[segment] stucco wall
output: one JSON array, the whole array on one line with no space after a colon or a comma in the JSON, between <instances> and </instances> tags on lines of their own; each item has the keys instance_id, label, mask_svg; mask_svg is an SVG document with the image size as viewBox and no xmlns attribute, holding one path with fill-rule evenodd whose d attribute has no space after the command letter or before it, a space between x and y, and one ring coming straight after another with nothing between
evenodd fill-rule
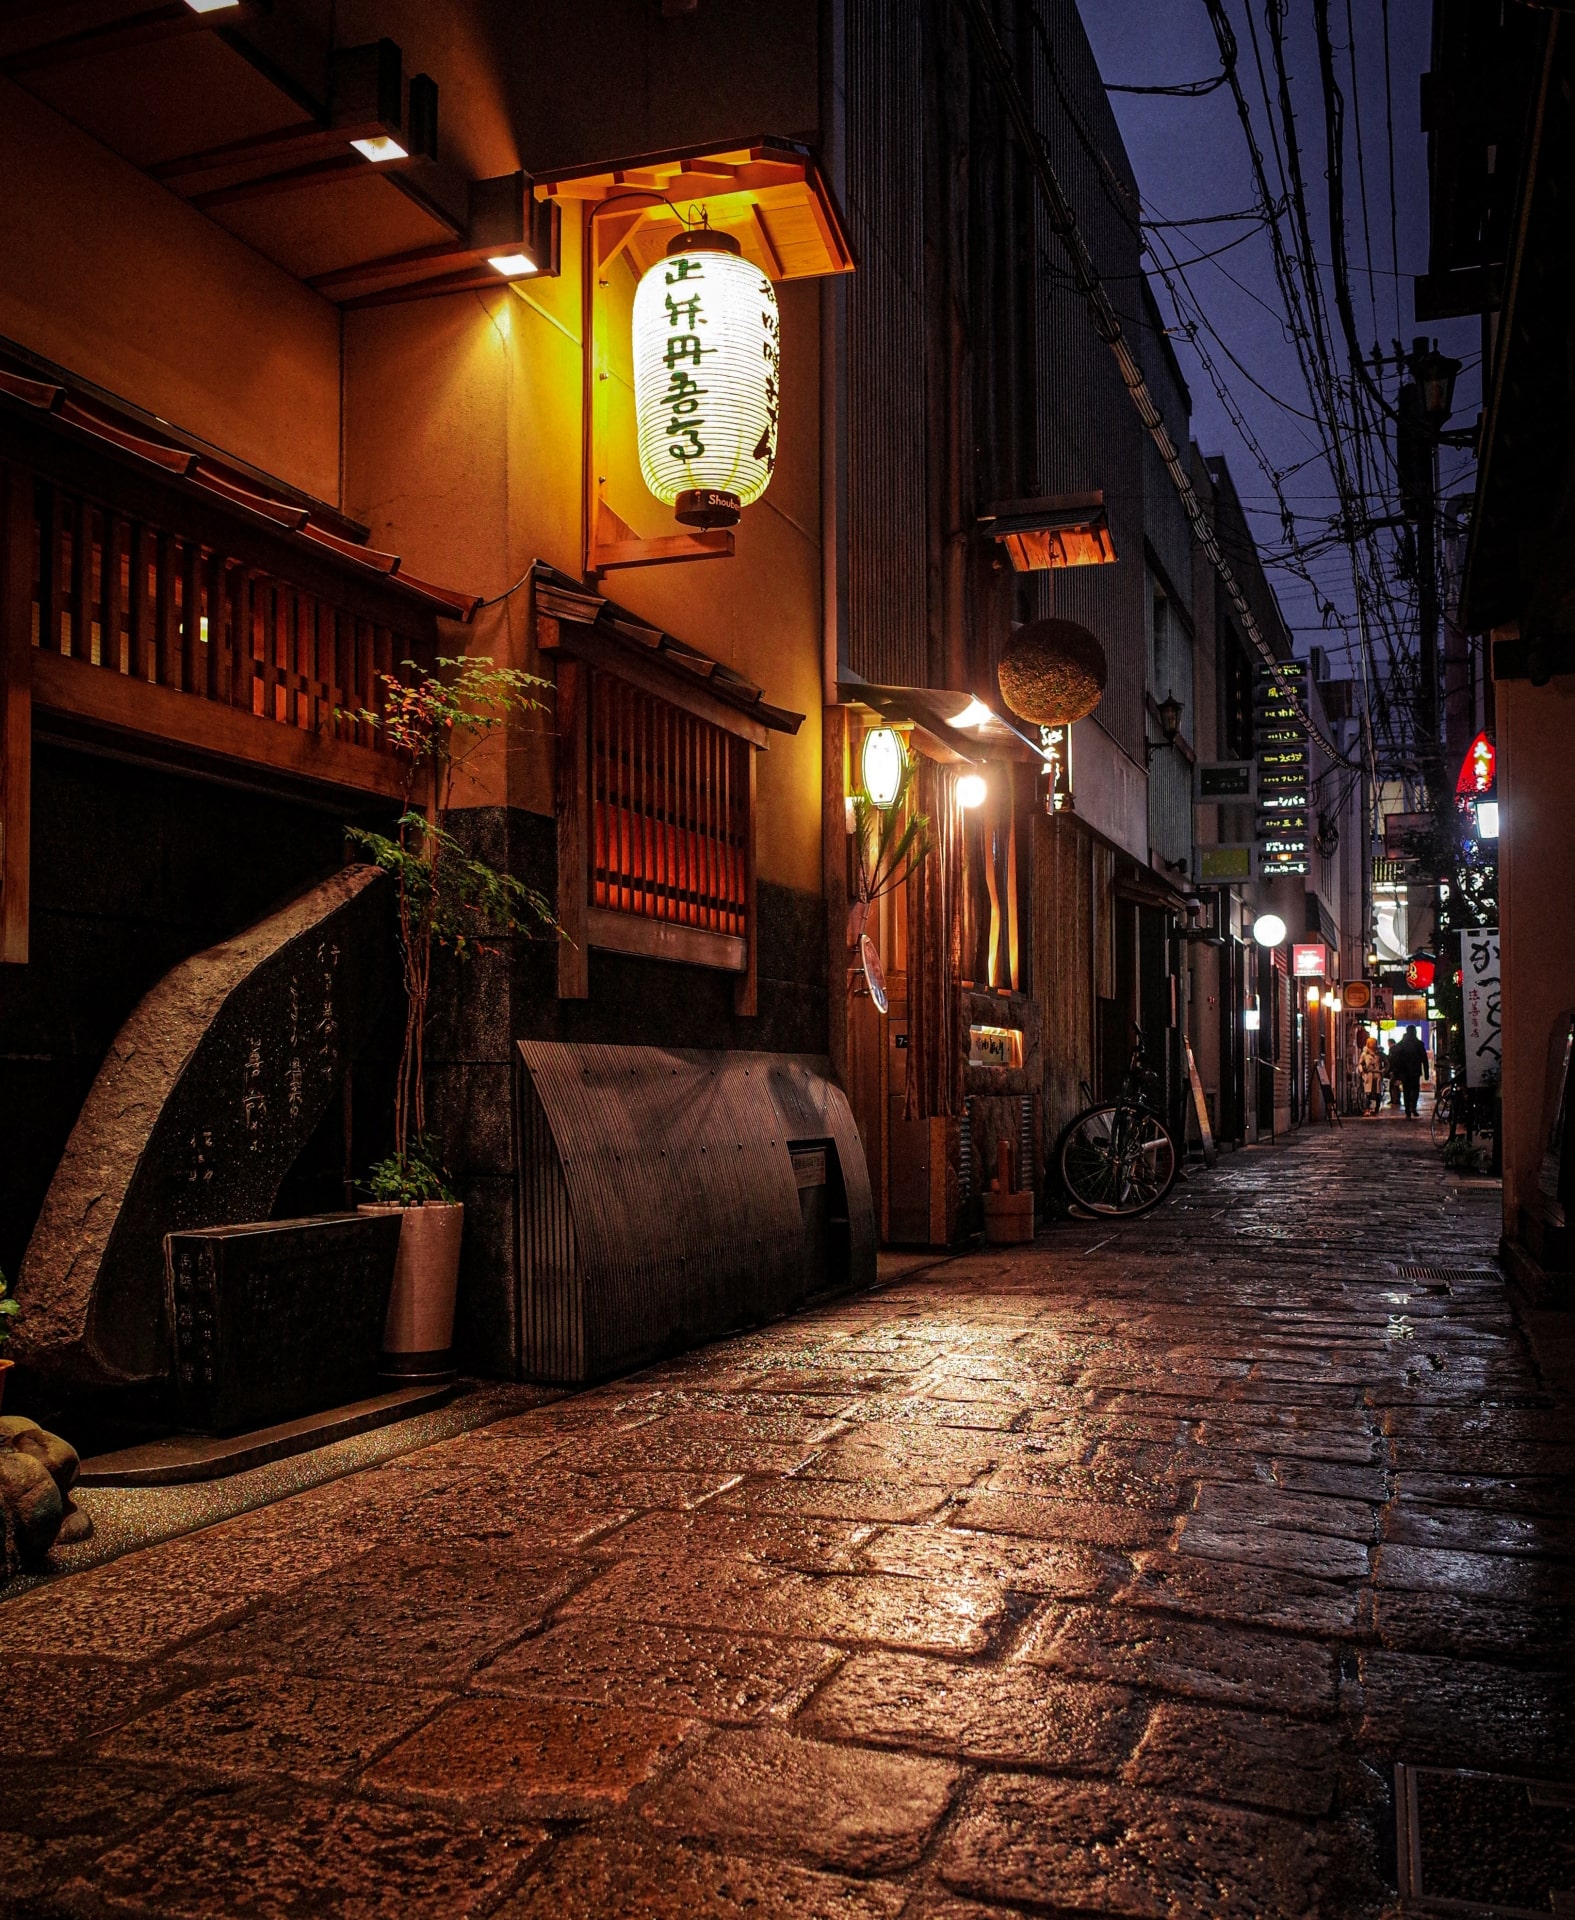
<instances>
[{"instance_id":1,"label":"stucco wall","mask_svg":"<svg viewBox=\"0 0 1575 1920\"><path fill-rule=\"evenodd\" d=\"M11 82L0 83L0 334L321 499L337 503L339 484L339 315L334 307Z\"/></svg>"}]
</instances>

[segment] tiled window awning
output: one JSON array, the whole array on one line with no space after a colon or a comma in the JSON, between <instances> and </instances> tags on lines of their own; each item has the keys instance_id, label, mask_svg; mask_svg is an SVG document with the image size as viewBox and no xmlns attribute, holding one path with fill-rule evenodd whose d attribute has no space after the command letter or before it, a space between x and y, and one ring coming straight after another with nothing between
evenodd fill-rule
<instances>
[{"instance_id":1,"label":"tiled window awning","mask_svg":"<svg viewBox=\"0 0 1575 1920\"><path fill-rule=\"evenodd\" d=\"M0 429L9 418L43 425L65 442L123 459L174 484L185 494L253 525L265 524L301 551L329 561L345 574L385 584L418 604L424 612L468 623L481 605L480 597L424 581L406 571L399 556L370 548L354 522L305 496L180 440L129 409L121 409L83 385L0 351Z\"/></svg>"},{"instance_id":2,"label":"tiled window awning","mask_svg":"<svg viewBox=\"0 0 1575 1920\"><path fill-rule=\"evenodd\" d=\"M683 704L686 698L713 701L764 730L796 735L806 716L767 703L760 686L700 650L643 621L555 569L539 564L535 570L534 589L538 647L549 652L558 647L587 652L586 637L599 644L597 663L617 673L620 656L629 670L654 669L666 697Z\"/></svg>"}]
</instances>

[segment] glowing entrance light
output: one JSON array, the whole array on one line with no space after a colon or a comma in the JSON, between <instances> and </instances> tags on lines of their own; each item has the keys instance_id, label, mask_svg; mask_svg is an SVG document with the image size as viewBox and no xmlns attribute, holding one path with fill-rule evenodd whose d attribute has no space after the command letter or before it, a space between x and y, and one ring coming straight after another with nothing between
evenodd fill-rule
<instances>
[{"instance_id":1,"label":"glowing entrance light","mask_svg":"<svg viewBox=\"0 0 1575 1920\"><path fill-rule=\"evenodd\" d=\"M893 727L879 725L866 733L862 747L861 767L864 790L871 804L883 811L890 810L900 793L906 766L906 756L901 737Z\"/></svg>"},{"instance_id":2,"label":"glowing entrance light","mask_svg":"<svg viewBox=\"0 0 1575 1920\"><path fill-rule=\"evenodd\" d=\"M980 806L987 797L987 783L983 775L976 773L969 773L961 776L957 781L956 794L959 806L965 809L971 809Z\"/></svg>"},{"instance_id":3,"label":"glowing entrance light","mask_svg":"<svg viewBox=\"0 0 1575 1920\"><path fill-rule=\"evenodd\" d=\"M780 323L776 297L768 276L744 259L736 239L702 229L678 235L640 281L634 300L633 343L638 446L642 475L653 496L673 508L679 523L701 528L730 527L770 484L776 456L780 399Z\"/></svg>"},{"instance_id":4,"label":"glowing entrance light","mask_svg":"<svg viewBox=\"0 0 1575 1920\"><path fill-rule=\"evenodd\" d=\"M1252 927L1253 938L1258 945L1266 947L1275 947L1282 943L1286 936L1286 925L1282 918L1272 913L1258 916Z\"/></svg>"},{"instance_id":5,"label":"glowing entrance light","mask_svg":"<svg viewBox=\"0 0 1575 1920\"><path fill-rule=\"evenodd\" d=\"M521 252L489 256L487 264L501 275L509 279L531 275L537 272L536 262L528 255Z\"/></svg>"},{"instance_id":6,"label":"glowing entrance light","mask_svg":"<svg viewBox=\"0 0 1575 1920\"><path fill-rule=\"evenodd\" d=\"M952 728L979 728L993 721L995 716L990 708L983 703L975 696L971 696L966 708L948 723Z\"/></svg>"},{"instance_id":7,"label":"glowing entrance light","mask_svg":"<svg viewBox=\"0 0 1575 1920\"><path fill-rule=\"evenodd\" d=\"M1498 801L1479 800L1476 804L1476 818L1478 838L1485 841L1499 839L1499 805Z\"/></svg>"}]
</instances>

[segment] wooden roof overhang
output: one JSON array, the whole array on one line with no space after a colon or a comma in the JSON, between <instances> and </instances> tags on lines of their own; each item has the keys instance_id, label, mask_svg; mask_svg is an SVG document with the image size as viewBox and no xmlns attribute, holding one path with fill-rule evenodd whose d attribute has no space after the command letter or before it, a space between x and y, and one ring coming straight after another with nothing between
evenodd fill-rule
<instances>
[{"instance_id":1,"label":"wooden roof overhang","mask_svg":"<svg viewBox=\"0 0 1575 1920\"><path fill-rule=\"evenodd\" d=\"M149 7L118 0L18 0L0 8L0 71L243 241L341 306L368 305L509 284L488 256L530 255L539 275L557 272L556 210L536 198L523 171L472 180L437 155L438 85L429 74L405 77L400 46L388 38L340 49L299 12L252 0L200 13L181 0ZM397 143L401 157L374 161L352 143Z\"/></svg>"},{"instance_id":2,"label":"wooden roof overhang","mask_svg":"<svg viewBox=\"0 0 1575 1920\"><path fill-rule=\"evenodd\" d=\"M598 267L627 251L636 272L641 274L661 257L669 239L698 218L737 239L745 256L776 282L850 272L856 264L844 224L821 170L807 147L781 139L762 137L727 145L684 148L627 161L587 166L537 178L534 192L543 199L591 206L597 214Z\"/></svg>"},{"instance_id":3,"label":"wooden roof overhang","mask_svg":"<svg viewBox=\"0 0 1575 1920\"><path fill-rule=\"evenodd\" d=\"M983 724L958 727L954 723L975 701L971 694L951 690L919 687L883 687L856 680L838 683L838 702L864 707L884 721L913 727L920 750L944 762L983 765L994 759L1006 759L1044 767L1044 756L1040 745L1014 723L993 713Z\"/></svg>"},{"instance_id":4,"label":"wooden roof overhang","mask_svg":"<svg viewBox=\"0 0 1575 1920\"><path fill-rule=\"evenodd\" d=\"M0 351L0 451L46 479L80 489L154 523L212 537L228 553L342 604L354 604L380 624L437 633L430 623L437 617L468 623L481 604L480 597L427 582L404 570L401 557L369 547L366 530L343 514L171 430L154 428L145 414L110 404L95 390L60 377L40 377L40 362Z\"/></svg>"}]
</instances>

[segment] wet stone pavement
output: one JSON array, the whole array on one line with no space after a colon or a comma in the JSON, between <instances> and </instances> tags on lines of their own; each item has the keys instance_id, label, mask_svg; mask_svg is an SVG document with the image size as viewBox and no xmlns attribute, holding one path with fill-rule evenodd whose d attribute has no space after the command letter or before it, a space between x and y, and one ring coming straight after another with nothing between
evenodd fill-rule
<instances>
[{"instance_id":1,"label":"wet stone pavement","mask_svg":"<svg viewBox=\"0 0 1575 1920\"><path fill-rule=\"evenodd\" d=\"M1539 1378L1490 1263L1498 1196L1447 1186L1420 1130L1378 1121L1225 1160L1145 1222L1055 1229L1034 1248L966 1256L593 1392L513 1417L0 1602L0 1913L83 1916L444 1916L984 1920L1008 1913L1354 1917L1392 1912L1389 1789L1395 1759L1571 1778L1575 1509L1567 1479L1575 1427Z\"/></svg>"}]
</instances>

